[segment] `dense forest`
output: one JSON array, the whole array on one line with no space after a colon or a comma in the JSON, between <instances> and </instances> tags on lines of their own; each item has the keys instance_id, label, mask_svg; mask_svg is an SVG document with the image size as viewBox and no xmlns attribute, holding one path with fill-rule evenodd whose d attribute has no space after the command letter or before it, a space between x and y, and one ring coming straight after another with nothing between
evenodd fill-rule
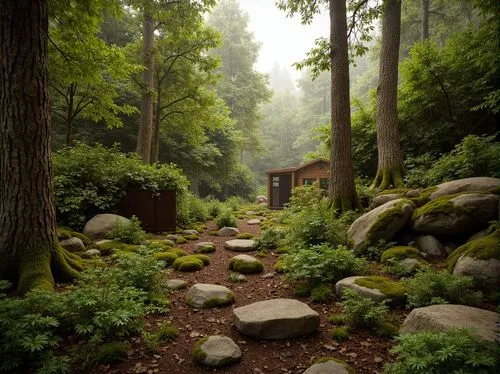
<instances>
[{"instance_id":1,"label":"dense forest","mask_svg":"<svg viewBox=\"0 0 500 374\"><path fill-rule=\"evenodd\" d=\"M269 71L258 68L262 44L251 30L257 23L238 0L0 0L0 373L206 373L215 369L223 373L359 373L364 374L495 373L499 365L498 323L500 275L500 1L491 0L268 0L283 19L295 19L305 28L323 17L329 23L322 36L309 41L310 49L292 65L277 61ZM265 11L267 3L255 1Z\"/></svg>"}]
</instances>

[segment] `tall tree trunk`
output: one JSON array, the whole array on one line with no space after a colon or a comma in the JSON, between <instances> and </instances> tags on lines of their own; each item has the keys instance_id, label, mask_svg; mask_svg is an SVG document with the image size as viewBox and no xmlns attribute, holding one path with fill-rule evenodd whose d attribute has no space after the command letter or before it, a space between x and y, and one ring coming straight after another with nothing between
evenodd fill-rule
<instances>
[{"instance_id":1,"label":"tall tree trunk","mask_svg":"<svg viewBox=\"0 0 500 374\"><path fill-rule=\"evenodd\" d=\"M161 94L160 83L158 83L157 96L155 112L153 127L152 141L151 156L151 163L158 162L159 158L160 138L159 140L160 133L161 111Z\"/></svg>"},{"instance_id":2,"label":"tall tree trunk","mask_svg":"<svg viewBox=\"0 0 500 374\"><path fill-rule=\"evenodd\" d=\"M143 73L143 86L141 98L141 107L140 120L137 144L137 152L146 164L151 162L152 135L153 121L153 101L154 79L153 51L154 27L152 15L149 12L149 8L147 4L144 11L143 30L144 49L143 54L143 62L145 70Z\"/></svg>"},{"instance_id":3,"label":"tall tree trunk","mask_svg":"<svg viewBox=\"0 0 500 374\"><path fill-rule=\"evenodd\" d=\"M422 24L421 41L424 41L429 38L429 4L430 0L422 0Z\"/></svg>"},{"instance_id":4,"label":"tall tree trunk","mask_svg":"<svg viewBox=\"0 0 500 374\"><path fill-rule=\"evenodd\" d=\"M332 50L331 55L331 114L332 128L331 137L332 141L331 146L330 183L329 199L333 208L339 211L345 211L360 208L354 181L354 171L352 158L351 139L350 99L349 82L349 68L346 11L346 0L330 0L330 41Z\"/></svg>"},{"instance_id":5,"label":"tall tree trunk","mask_svg":"<svg viewBox=\"0 0 500 374\"><path fill-rule=\"evenodd\" d=\"M382 38L380 59L379 80L377 91L377 135L378 157L378 167L376 176L372 186L385 189L390 186L399 187L403 186L402 176L404 171L403 158L400 142L400 137L398 125L397 105L398 63L399 53L401 10L401 0L384 0L384 13L382 29Z\"/></svg>"},{"instance_id":6,"label":"tall tree trunk","mask_svg":"<svg viewBox=\"0 0 500 374\"><path fill-rule=\"evenodd\" d=\"M52 183L50 105L47 62L48 34L47 0L0 0L0 106L0 279L10 279L17 283L18 291L23 292L36 287L52 290L55 278L63 280L75 278L78 274L73 267L80 268L77 257L66 252L58 246Z\"/></svg>"}]
</instances>

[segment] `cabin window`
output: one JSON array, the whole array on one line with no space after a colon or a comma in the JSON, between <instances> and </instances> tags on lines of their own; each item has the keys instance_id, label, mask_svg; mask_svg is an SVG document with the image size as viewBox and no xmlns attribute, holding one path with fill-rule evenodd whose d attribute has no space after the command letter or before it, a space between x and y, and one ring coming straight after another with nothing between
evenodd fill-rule
<instances>
[{"instance_id":1,"label":"cabin window","mask_svg":"<svg viewBox=\"0 0 500 374\"><path fill-rule=\"evenodd\" d=\"M272 186L275 187L279 187L279 176L273 176L272 179Z\"/></svg>"},{"instance_id":2,"label":"cabin window","mask_svg":"<svg viewBox=\"0 0 500 374\"><path fill-rule=\"evenodd\" d=\"M316 179L314 178L303 178L303 185L312 185L316 183Z\"/></svg>"}]
</instances>

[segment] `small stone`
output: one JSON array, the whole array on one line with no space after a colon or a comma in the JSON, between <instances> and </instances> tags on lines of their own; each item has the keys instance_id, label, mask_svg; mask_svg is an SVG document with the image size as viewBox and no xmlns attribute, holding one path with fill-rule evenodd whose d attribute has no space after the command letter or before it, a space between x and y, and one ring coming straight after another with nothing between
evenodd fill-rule
<instances>
[{"instance_id":1,"label":"small stone","mask_svg":"<svg viewBox=\"0 0 500 374\"><path fill-rule=\"evenodd\" d=\"M182 233L184 235L199 235L199 232L196 230L189 229L187 230L183 230Z\"/></svg>"},{"instance_id":2,"label":"small stone","mask_svg":"<svg viewBox=\"0 0 500 374\"><path fill-rule=\"evenodd\" d=\"M230 365L239 361L242 355L241 350L232 339L226 336L216 335L208 337L208 338L197 343L193 353L193 359L200 364L216 368Z\"/></svg>"},{"instance_id":3,"label":"small stone","mask_svg":"<svg viewBox=\"0 0 500 374\"><path fill-rule=\"evenodd\" d=\"M90 249L86 251L82 254L82 257L88 258L97 257L101 256L101 252L97 249Z\"/></svg>"},{"instance_id":4,"label":"small stone","mask_svg":"<svg viewBox=\"0 0 500 374\"><path fill-rule=\"evenodd\" d=\"M78 252L83 251L85 250L85 246L83 242L80 238L75 237L71 237L71 238L64 240L63 240L59 242L60 246L67 250L71 252Z\"/></svg>"},{"instance_id":5,"label":"small stone","mask_svg":"<svg viewBox=\"0 0 500 374\"><path fill-rule=\"evenodd\" d=\"M274 278L276 275L276 273L274 272L271 272L267 273L261 276L263 277L260 278L267 279Z\"/></svg>"},{"instance_id":6,"label":"small stone","mask_svg":"<svg viewBox=\"0 0 500 374\"><path fill-rule=\"evenodd\" d=\"M253 219L251 220L250 220L246 223L249 225L258 225L262 222L258 219Z\"/></svg>"},{"instance_id":7,"label":"small stone","mask_svg":"<svg viewBox=\"0 0 500 374\"><path fill-rule=\"evenodd\" d=\"M236 236L239 232L239 230L237 228L233 227L224 227L219 230L219 235L227 237L228 236Z\"/></svg>"},{"instance_id":8,"label":"small stone","mask_svg":"<svg viewBox=\"0 0 500 374\"><path fill-rule=\"evenodd\" d=\"M186 280L180 279L168 279L166 283L167 288L174 290L182 289L187 287L188 282Z\"/></svg>"}]
</instances>

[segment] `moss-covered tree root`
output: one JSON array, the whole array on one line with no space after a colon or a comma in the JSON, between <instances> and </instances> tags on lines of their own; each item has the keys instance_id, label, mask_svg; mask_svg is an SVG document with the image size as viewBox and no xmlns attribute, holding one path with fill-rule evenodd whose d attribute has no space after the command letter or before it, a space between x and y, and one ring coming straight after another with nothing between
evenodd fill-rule
<instances>
[{"instance_id":1,"label":"moss-covered tree root","mask_svg":"<svg viewBox=\"0 0 500 374\"><path fill-rule=\"evenodd\" d=\"M11 262L16 270L5 274L6 278L10 279L17 283L17 289L18 293L23 294L32 289L37 288L48 290L54 290L55 281L71 281L79 277L79 272L85 267L85 261L75 254L69 252L58 245L51 249L47 249L39 250L34 253L27 253L17 260L13 259ZM0 274L0 278L3 278L4 274Z\"/></svg>"},{"instance_id":2,"label":"moss-covered tree root","mask_svg":"<svg viewBox=\"0 0 500 374\"><path fill-rule=\"evenodd\" d=\"M377 188L381 190L385 190L391 187L394 188L400 188L404 186L403 179L402 177L404 173L404 168L392 168L390 169L379 169L371 186L371 188Z\"/></svg>"},{"instance_id":3,"label":"moss-covered tree root","mask_svg":"<svg viewBox=\"0 0 500 374\"><path fill-rule=\"evenodd\" d=\"M347 197L336 197L332 199L331 198L330 204L331 208L336 212L339 214L347 211L356 210L362 210L362 208L359 200L356 194L351 198Z\"/></svg>"}]
</instances>

